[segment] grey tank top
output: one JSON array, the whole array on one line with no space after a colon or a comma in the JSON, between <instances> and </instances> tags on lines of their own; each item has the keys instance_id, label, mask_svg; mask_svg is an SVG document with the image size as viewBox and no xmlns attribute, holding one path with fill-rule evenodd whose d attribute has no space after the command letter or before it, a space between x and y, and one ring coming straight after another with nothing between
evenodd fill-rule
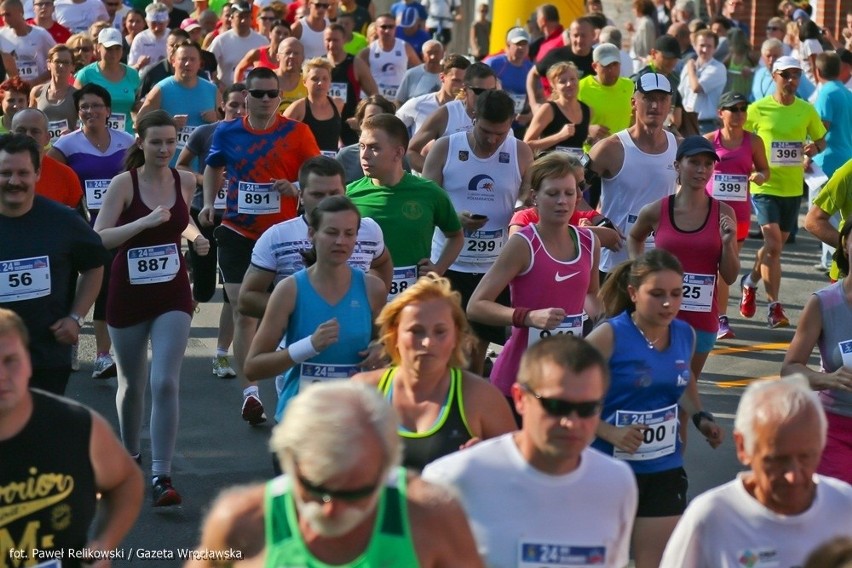
<instances>
[{"instance_id":1,"label":"grey tank top","mask_svg":"<svg viewBox=\"0 0 852 568\"><path fill-rule=\"evenodd\" d=\"M825 372L833 372L843 365L843 351L847 352L847 366L852 368L852 307L846 299L843 288L842 280L814 293L818 299L823 323L821 332L818 342L822 367ZM852 418L852 393L832 389L820 391L819 395L826 411Z\"/></svg>"},{"instance_id":2,"label":"grey tank top","mask_svg":"<svg viewBox=\"0 0 852 568\"><path fill-rule=\"evenodd\" d=\"M57 103L50 102L47 98L48 86L44 87L36 98L37 108L42 111L47 115L49 123L56 123L51 130L58 130L60 121L66 121L67 130L75 130L78 118L73 101L73 94L76 89L70 86L64 99Z\"/></svg>"}]
</instances>

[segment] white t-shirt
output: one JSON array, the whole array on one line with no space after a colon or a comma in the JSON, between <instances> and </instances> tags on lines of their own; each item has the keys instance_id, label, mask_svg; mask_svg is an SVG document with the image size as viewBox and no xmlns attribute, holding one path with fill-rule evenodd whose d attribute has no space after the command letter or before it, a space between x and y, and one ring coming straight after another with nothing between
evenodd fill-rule
<instances>
[{"instance_id":1,"label":"white t-shirt","mask_svg":"<svg viewBox=\"0 0 852 568\"><path fill-rule=\"evenodd\" d=\"M814 74L810 61L810 56L821 54L824 50L818 39L807 39L799 43L799 56L802 66L803 72L812 83L816 84L816 80Z\"/></svg>"},{"instance_id":2,"label":"white t-shirt","mask_svg":"<svg viewBox=\"0 0 852 568\"><path fill-rule=\"evenodd\" d=\"M0 48L3 52L10 53L15 57L18 74L22 80L31 81L41 74L47 71L47 52L55 45L55 41L48 31L38 26L31 26L28 34L20 38L10 27L0 27Z\"/></svg>"},{"instance_id":3,"label":"white t-shirt","mask_svg":"<svg viewBox=\"0 0 852 568\"><path fill-rule=\"evenodd\" d=\"M54 17L56 21L67 28L73 33L85 32L96 21L109 21L109 16L105 6L101 0L85 0L81 3L76 3L71 0L56 0Z\"/></svg>"},{"instance_id":4,"label":"white t-shirt","mask_svg":"<svg viewBox=\"0 0 852 568\"><path fill-rule=\"evenodd\" d=\"M704 92L698 93L694 92L690 86L688 72L685 65L681 72L680 83L678 88L683 100L684 108L689 111L698 113L698 120L710 120L717 117L718 103L727 82L727 70L723 64L712 58L708 63L700 64L696 59L696 71L699 83Z\"/></svg>"},{"instance_id":5,"label":"white t-shirt","mask_svg":"<svg viewBox=\"0 0 852 568\"><path fill-rule=\"evenodd\" d=\"M453 20L452 9L458 10L461 6L460 0L422 0L421 3L427 10L428 16L425 24L427 28L438 28L440 23L441 27L452 30L453 26Z\"/></svg>"},{"instance_id":6,"label":"white t-shirt","mask_svg":"<svg viewBox=\"0 0 852 568\"><path fill-rule=\"evenodd\" d=\"M308 237L308 226L304 217L300 216L274 225L265 231L254 245L251 260L252 265L265 270L276 273L274 282L276 283L304 268L304 261L299 251L311 250L312 244ZM361 221L361 225L357 236L355 248L349 262L350 266L367 272L374 260L381 256L385 248L382 230L373 219L364 217Z\"/></svg>"},{"instance_id":7,"label":"white t-shirt","mask_svg":"<svg viewBox=\"0 0 852 568\"><path fill-rule=\"evenodd\" d=\"M438 98L438 93L429 93L408 100L397 110L396 116L402 120L409 129L412 135L418 131L429 116L439 108Z\"/></svg>"},{"instance_id":8,"label":"white t-shirt","mask_svg":"<svg viewBox=\"0 0 852 568\"><path fill-rule=\"evenodd\" d=\"M168 30L158 39L150 29L146 29L135 36L131 44L128 56L128 65L134 65L142 56L147 56L151 59L145 67L150 67L165 59L167 55L167 42Z\"/></svg>"},{"instance_id":9,"label":"white t-shirt","mask_svg":"<svg viewBox=\"0 0 852 568\"><path fill-rule=\"evenodd\" d=\"M209 49L215 56L218 62L218 75L221 82L226 86L233 84L235 68L247 53L253 49L269 45L269 40L262 35L252 30L246 37L239 36L235 30L229 30L213 39Z\"/></svg>"},{"instance_id":10,"label":"white t-shirt","mask_svg":"<svg viewBox=\"0 0 852 568\"><path fill-rule=\"evenodd\" d=\"M699 495L689 505L668 542L660 568L739 568L746 565L752 568L790 568L802 566L807 557L817 546L837 536L852 536L852 486L835 479L816 475L817 490L814 502L808 510L799 515L787 516L772 512L750 495L743 484L744 472L737 479Z\"/></svg>"},{"instance_id":11,"label":"white t-shirt","mask_svg":"<svg viewBox=\"0 0 852 568\"><path fill-rule=\"evenodd\" d=\"M626 464L588 448L582 452L579 468L565 475L548 475L532 467L521 454L511 434L506 434L436 460L423 469L423 479L450 486L456 491L468 516L480 555L488 568L550 568L589 565L615 567L626 566L629 560L629 543L637 505L637 490L634 475ZM570 554L572 562L565 561Z\"/></svg>"}]
</instances>

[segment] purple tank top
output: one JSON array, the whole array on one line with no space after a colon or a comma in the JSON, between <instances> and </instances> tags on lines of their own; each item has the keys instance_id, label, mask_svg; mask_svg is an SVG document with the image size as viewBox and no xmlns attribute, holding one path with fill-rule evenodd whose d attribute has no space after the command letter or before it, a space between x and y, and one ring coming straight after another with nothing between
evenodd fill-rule
<instances>
[{"instance_id":1,"label":"purple tank top","mask_svg":"<svg viewBox=\"0 0 852 568\"><path fill-rule=\"evenodd\" d=\"M182 311L192 315L192 301L189 281L184 259L181 253L181 234L189 223L189 212L182 195L179 174L175 169L171 169L174 178L175 200L169 221L154 228L146 229L129 239L117 249L113 262L107 301L107 321L110 326L121 328L135 325L171 311ZM133 189L133 196L130 206L122 212L116 226L125 225L148 215L152 211L142 200L139 189L137 169L130 170Z\"/></svg>"},{"instance_id":2,"label":"purple tank top","mask_svg":"<svg viewBox=\"0 0 852 568\"><path fill-rule=\"evenodd\" d=\"M750 132L744 132L740 146L734 149L728 149L723 146L721 139L721 130L717 130L714 137L713 144L720 161L716 163L714 174L740 175L749 176L753 170L753 163L751 143L751 136ZM736 200L722 199L717 194L716 198L730 205L733 209L738 223L749 220L751 212L750 205L750 194L748 190L749 183L746 181L745 200ZM713 187L714 177L710 178L706 187L707 194L713 196Z\"/></svg>"},{"instance_id":3,"label":"purple tank top","mask_svg":"<svg viewBox=\"0 0 852 568\"><path fill-rule=\"evenodd\" d=\"M579 328L581 332L585 299L590 279L597 276L597 267L593 265L593 251L594 237L588 229L570 226L569 230L574 232L579 251L573 260L564 262L554 259L545 248L534 224L530 224L515 233L527 241L531 254L531 263L526 271L516 276L509 284L513 306L534 309L557 307L566 311L565 332L577 329L576 318L580 315ZM495 362L490 379L506 396L510 396L511 386L515 383L521 356L530 344L530 334L540 335L539 329L513 327L511 335Z\"/></svg>"}]
</instances>

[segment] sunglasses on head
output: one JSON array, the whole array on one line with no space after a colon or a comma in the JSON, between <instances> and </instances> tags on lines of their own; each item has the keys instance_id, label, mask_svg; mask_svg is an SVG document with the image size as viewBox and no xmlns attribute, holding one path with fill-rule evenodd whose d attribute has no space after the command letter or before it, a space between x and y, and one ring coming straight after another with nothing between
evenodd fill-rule
<instances>
[{"instance_id":1,"label":"sunglasses on head","mask_svg":"<svg viewBox=\"0 0 852 568\"><path fill-rule=\"evenodd\" d=\"M334 490L318 485L313 484L300 475L296 475L297 479L307 492L324 503L328 503L332 501L354 502L370 496L375 493L377 489L377 485L348 490Z\"/></svg>"},{"instance_id":2,"label":"sunglasses on head","mask_svg":"<svg viewBox=\"0 0 852 568\"><path fill-rule=\"evenodd\" d=\"M581 418L590 418L596 415L600 411L602 404L601 400L595 401L573 402L560 399L543 397L537 393L531 388L524 384L520 384L521 388L538 400L542 408L548 415L556 417L567 417L576 412L577 416Z\"/></svg>"},{"instance_id":3,"label":"sunglasses on head","mask_svg":"<svg viewBox=\"0 0 852 568\"><path fill-rule=\"evenodd\" d=\"M248 94L254 98L261 99L265 96L271 99L279 97L279 91L275 89L268 90L258 89L249 89Z\"/></svg>"}]
</instances>

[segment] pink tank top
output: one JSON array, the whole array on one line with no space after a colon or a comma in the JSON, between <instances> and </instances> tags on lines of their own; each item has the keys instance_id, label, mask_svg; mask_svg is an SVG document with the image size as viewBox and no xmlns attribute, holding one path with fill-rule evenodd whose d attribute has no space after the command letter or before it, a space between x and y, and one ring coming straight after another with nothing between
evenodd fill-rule
<instances>
[{"instance_id":1,"label":"pink tank top","mask_svg":"<svg viewBox=\"0 0 852 568\"><path fill-rule=\"evenodd\" d=\"M727 149L722 145L721 130L717 130L714 137L713 144L720 159L716 164L713 177L709 180L706 189L708 195L713 196L714 179L718 173L729 176L749 176L753 170L753 164L751 144L751 136L750 132L745 132L740 146L734 149ZM751 213L749 184L746 180L744 193L733 199L724 199L720 197L721 192L717 192L715 198L728 204L733 208L738 223L748 221Z\"/></svg>"},{"instance_id":2,"label":"pink tank top","mask_svg":"<svg viewBox=\"0 0 852 568\"><path fill-rule=\"evenodd\" d=\"M681 308L677 317L693 326L696 330L715 333L718 329L718 309L715 285L722 249L722 244L719 225L720 211L719 202L711 197L709 212L701 228L694 231L683 231L676 227L673 220L674 195L660 201L660 221L655 237L655 246L671 253L681 262L684 270L683 297Z\"/></svg>"},{"instance_id":3,"label":"pink tank top","mask_svg":"<svg viewBox=\"0 0 852 568\"><path fill-rule=\"evenodd\" d=\"M531 254L531 263L526 271L516 276L509 284L513 306L534 309L557 307L565 310L567 318L563 325L549 333L573 333L581 336L585 299L591 277L597 277L597 267L593 265L593 251L594 237L590 231L584 228L570 227L577 238L578 254L573 260L564 262L554 259L545 248L534 224L530 224L515 233L527 241ZM511 335L495 362L490 379L506 396L510 396L511 386L515 383L521 356L530 344L530 334L534 334L532 342L541 337L541 331L531 328L513 327Z\"/></svg>"}]
</instances>

